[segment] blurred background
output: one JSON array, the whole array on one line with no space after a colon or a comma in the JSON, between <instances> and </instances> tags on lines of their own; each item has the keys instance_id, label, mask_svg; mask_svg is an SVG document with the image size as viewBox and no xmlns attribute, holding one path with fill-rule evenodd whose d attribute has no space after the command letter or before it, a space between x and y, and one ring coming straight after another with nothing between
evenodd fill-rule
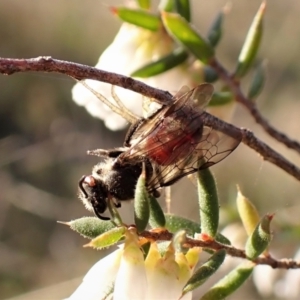
<instances>
[{"instance_id":1,"label":"blurred background","mask_svg":"<svg viewBox=\"0 0 300 300\"><path fill-rule=\"evenodd\" d=\"M125 132L112 132L106 129L100 120L92 118L85 109L74 104L71 98L71 89L74 83L71 79L56 74L25 73L0 77L0 299L60 299L68 296L77 286L86 272L104 253L81 247L88 241L56 221L67 221L90 214L77 198L77 181L84 174L90 174L92 167L99 159L85 155L87 149L108 148L122 145ZM122 5L123 1L35 0L20 1L16 0L0 0L0 57L28 58L45 55L60 59L91 65L95 65L102 51L110 44L122 23L109 13L108 5ZM222 211L221 227L239 221L235 206L236 184L240 186L243 193L255 203L262 215L268 212L275 212L273 252L276 257L293 257L300 244L300 185L295 179L273 165L263 161L256 153L243 145L224 161L212 168L217 181ZM264 91L257 101L260 111L274 126L291 137L300 140L300 29L299 25L300 3L296 0L285 1L273 0L268 3L263 40L258 56L267 59L267 82ZM232 10L225 20L223 39L217 49L217 55L222 63L230 70L234 69L236 60L248 29L261 1L232 0ZM197 220L196 190L188 180L182 180L172 188L172 212ZM300 166L299 154L289 150L266 135L244 108L237 106L232 123L249 128L259 137L291 161ZM214 18L227 1L204 1L193 1L192 20L201 34L205 35ZM247 295L247 299L266 299L258 293L250 279L247 284L229 299L239 299L243 295ZM124 204L121 212L128 220L132 220L132 203ZM190 195L187 203L188 191Z\"/></svg>"}]
</instances>

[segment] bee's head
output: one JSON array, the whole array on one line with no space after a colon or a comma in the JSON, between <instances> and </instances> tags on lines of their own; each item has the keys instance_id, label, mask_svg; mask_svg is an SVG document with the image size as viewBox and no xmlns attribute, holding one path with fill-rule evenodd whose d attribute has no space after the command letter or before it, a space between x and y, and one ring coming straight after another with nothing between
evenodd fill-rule
<instances>
[{"instance_id":1,"label":"bee's head","mask_svg":"<svg viewBox=\"0 0 300 300\"><path fill-rule=\"evenodd\" d=\"M79 181L78 185L79 189L79 197L82 201L88 210L94 211L97 217L103 220L108 220L111 219L100 215L105 212L107 208L107 200L108 192L106 186L102 180L96 178L92 175L87 175L89 176L84 175Z\"/></svg>"}]
</instances>

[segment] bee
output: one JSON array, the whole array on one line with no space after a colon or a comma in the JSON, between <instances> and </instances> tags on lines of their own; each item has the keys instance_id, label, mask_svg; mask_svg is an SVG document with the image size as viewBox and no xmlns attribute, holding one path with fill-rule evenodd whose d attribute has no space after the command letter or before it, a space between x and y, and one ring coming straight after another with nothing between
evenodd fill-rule
<instances>
[{"instance_id":1,"label":"bee","mask_svg":"<svg viewBox=\"0 0 300 300\"><path fill-rule=\"evenodd\" d=\"M109 219L101 215L107 208L108 197L115 199L116 208L121 206L120 201L126 201L134 198L135 187L144 163L146 171L146 185L148 192L155 197L159 197L159 189L173 184L183 177L209 167L219 162L229 155L239 144L242 136L232 136L205 125L203 121L203 108L207 105L213 94L213 88L212 84L204 83L191 90L187 87L182 87L174 97L174 102L168 106L164 106L147 118L142 118L132 125L127 134L123 147L110 150L97 149L89 152L89 154L107 158L93 168L92 175L82 177L79 183L79 196L88 209L94 210L95 214L102 219Z\"/></svg>"},{"instance_id":2,"label":"bee","mask_svg":"<svg viewBox=\"0 0 300 300\"><path fill-rule=\"evenodd\" d=\"M92 174L87 176L83 175L79 182L79 197L85 205L88 210L94 211L96 216L103 220L109 220L110 218L101 215L107 210L107 202L110 197L116 201L114 203L117 208L121 207L120 201L125 201L132 200L134 197L135 189L137 181L143 170L143 163L141 162L133 163L124 165L118 161L118 158L127 148L116 148L118 149L106 150L98 149L94 151L89 151L89 154L96 155L106 159L93 167ZM152 166L149 160L145 159L146 181L148 181L152 176ZM159 197L160 193L155 187L148 191L155 197Z\"/></svg>"}]
</instances>

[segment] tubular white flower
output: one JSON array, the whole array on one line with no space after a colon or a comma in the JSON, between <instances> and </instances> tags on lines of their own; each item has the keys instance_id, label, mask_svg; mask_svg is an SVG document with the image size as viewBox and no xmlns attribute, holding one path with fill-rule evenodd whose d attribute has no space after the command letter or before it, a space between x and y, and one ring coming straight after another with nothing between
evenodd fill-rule
<instances>
[{"instance_id":1,"label":"tubular white flower","mask_svg":"<svg viewBox=\"0 0 300 300\"><path fill-rule=\"evenodd\" d=\"M124 249L115 283L113 299L118 300L144 299L144 297L147 292L147 280L145 267L143 254L138 245L137 238L134 234L128 233L126 239Z\"/></svg>"},{"instance_id":2,"label":"tubular white flower","mask_svg":"<svg viewBox=\"0 0 300 300\"><path fill-rule=\"evenodd\" d=\"M128 76L134 71L147 64L164 56L172 51L175 46L170 37L162 30L155 32L150 31L124 22L111 45L104 51L100 57L96 67L100 69ZM112 130L121 130L128 124L122 117L113 112L80 83L77 83L73 88L72 93L73 99L77 104L85 107L92 116L102 119L107 127ZM203 80L195 82L195 78L191 77L193 73L186 63L185 63L162 74L149 78L140 80L151 86L167 90L171 92L176 92L180 86L187 85L191 87ZM116 86L115 91L127 108L134 113L140 116L142 115L142 95L130 91ZM103 95L114 104L115 102L111 95L111 85L93 80L86 80L86 83L92 88Z\"/></svg>"},{"instance_id":3,"label":"tubular white flower","mask_svg":"<svg viewBox=\"0 0 300 300\"><path fill-rule=\"evenodd\" d=\"M82 283L70 297L65 300L83 300L81 299L94 300L103 299L112 292L114 287L114 283L119 267L123 250L122 249L118 249L95 264L88 272L83 279Z\"/></svg>"},{"instance_id":4,"label":"tubular white flower","mask_svg":"<svg viewBox=\"0 0 300 300\"><path fill-rule=\"evenodd\" d=\"M126 235L124 248L115 251L111 254L94 265L84 278L83 282L73 294L67 300L76 300L83 299L87 300L106 299L105 297L110 296L109 299L120 300L131 300L140 299L151 300L155 299L172 300L179 299L181 296L183 288L193 272L194 268L198 261L201 248L194 248L188 251L185 255L179 252L175 252L173 245L170 245L165 255L161 256L156 243L152 243L146 259L138 243L138 239L135 233L127 231ZM190 292L180 299L189 300L192 299L192 293Z\"/></svg>"}]
</instances>

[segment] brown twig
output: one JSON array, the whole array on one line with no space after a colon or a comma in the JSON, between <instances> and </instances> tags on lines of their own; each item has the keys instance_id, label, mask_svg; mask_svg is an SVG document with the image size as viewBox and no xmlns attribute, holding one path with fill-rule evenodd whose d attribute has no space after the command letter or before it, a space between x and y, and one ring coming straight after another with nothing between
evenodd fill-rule
<instances>
[{"instance_id":1,"label":"brown twig","mask_svg":"<svg viewBox=\"0 0 300 300\"><path fill-rule=\"evenodd\" d=\"M213 239L206 241L187 237L183 245L184 247L189 248L196 247L200 247L217 251L218 250L224 249L229 256L247 259L246 255L244 250L238 249L232 246L223 244ZM256 259L251 261L258 265L268 265L273 268L282 269L300 269L300 261L289 259L281 259L277 260L269 255L270 256L261 256ZM173 234L167 230L163 230L161 231L154 231L156 232L149 231L145 231L140 234L140 236L148 239L152 241L169 241L173 239Z\"/></svg>"},{"instance_id":2,"label":"brown twig","mask_svg":"<svg viewBox=\"0 0 300 300\"><path fill-rule=\"evenodd\" d=\"M238 128L231 124L225 122L205 112L202 116L202 119L205 125L209 126L237 139L240 134L242 137L242 142L254 150L261 155L263 159L277 166L285 171L300 181L300 169L281 155L266 144L257 138L255 136L250 130L243 128Z\"/></svg>"},{"instance_id":3,"label":"brown twig","mask_svg":"<svg viewBox=\"0 0 300 300\"><path fill-rule=\"evenodd\" d=\"M173 101L172 97L170 93L149 86L141 82L125 76L100 70L96 68L76 63L57 60L50 57L37 57L39 58L23 59L0 58L0 73L8 75L20 72L27 72L31 71L44 72L54 72L64 74L77 79L77 80L88 79L92 79L97 80L122 87L131 90L149 97L157 99L161 104L168 105ZM252 132L246 129L240 129L217 118L205 112L204 111L203 118L204 124L231 136L243 140L241 141L257 152L266 160L274 164L288 173L298 180L300 180L300 169L286 159L263 142L256 138Z\"/></svg>"},{"instance_id":4,"label":"brown twig","mask_svg":"<svg viewBox=\"0 0 300 300\"><path fill-rule=\"evenodd\" d=\"M24 59L0 58L0 73L6 75L10 75L21 72L30 72L34 71L38 72L57 73L64 74L74 78L77 80L92 79L118 86L128 89L143 95L157 99L164 105L169 105L172 100L172 96L169 92L160 90L149 86L137 80L132 79L132 78L114 73L108 72L92 67L72 62L58 60L48 56L41 56L36 58Z\"/></svg>"},{"instance_id":5,"label":"brown twig","mask_svg":"<svg viewBox=\"0 0 300 300\"><path fill-rule=\"evenodd\" d=\"M275 139L285 145L289 148L294 150L300 153L300 142L291 139L283 133L279 131L269 124L269 122L262 116L254 102L253 102L246 97L241 90L239 82L235 80L219 62L215 59L210 62L210 64L214 69L222 80L228 85L235 96L236 101L237 101L247 108L257 123L261 125L266 132Z\"/></svg>"}]
</instances>

